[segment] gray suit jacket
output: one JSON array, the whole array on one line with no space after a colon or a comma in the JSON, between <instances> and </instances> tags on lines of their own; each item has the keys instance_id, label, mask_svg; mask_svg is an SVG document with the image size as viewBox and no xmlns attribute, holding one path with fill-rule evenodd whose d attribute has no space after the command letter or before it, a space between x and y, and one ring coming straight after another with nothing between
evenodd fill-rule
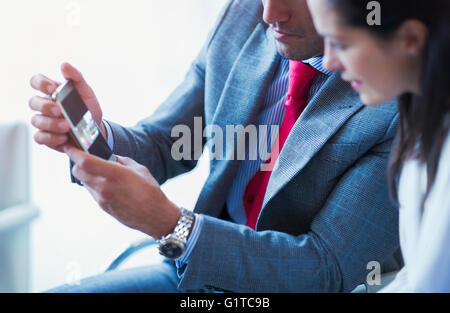
<instances>
[{"instance_id":1,"label":"gray suit jacket","mask_svg":"<svg viewBox=\"0 0 450 313\"><path fill-rule=\"evenodd\" d=\"M364 107L349 86L334 73L314 97L292 130L279 157L278 167L273 171L257 226L257 231L218 218L224 206L227 194L239 167L239 161L211 160L210 173L196 204L195 212L205 214L204 228L187 266L179 270L181 289L199 289L207 287L239 292L336 292L349 291L364 281L368 272L367 264L372 261L380 261L385 272L397 269L402 265L391 261L398 248L398 208L389 199L385 175L387 160L398 123L396 103L391 103L375 108ZM116 154L130 157L147 167L160 183L196 167L196 160L175 161L171 156L171 146L178 138L170 137L173 126L183 124L194 127L194 117L202 117L204 125L216 124L225 129L226 125L248 125L254 122L279 61L274 40L262 18L262 6L259 0L230 0L184 80L153 115L129 129L111 122ZM193 151L197 157L202 151Z\"/></svg>"}]
</instances>

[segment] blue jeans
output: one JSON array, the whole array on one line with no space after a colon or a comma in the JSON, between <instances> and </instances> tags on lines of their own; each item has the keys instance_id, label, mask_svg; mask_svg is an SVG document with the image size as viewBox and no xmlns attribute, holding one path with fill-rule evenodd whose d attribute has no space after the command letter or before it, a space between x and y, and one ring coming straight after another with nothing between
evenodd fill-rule
<instances>
[{"instance_id":1,"label":"blue jeans","mask_svg":"<svg viewBox=\"0 0 450 313\"><path fill-rule=\"evenodd\" d=\"M106 272L98 275L81 280L80 285L65 285L46 291L49 293L164 293L185 292L188 290L181 290L177 288L178 284L180 280L177 273L177 269L173 262L166 260L160 263L143 267ZM208 292L205 290L189 290L189 292Z\"/></svg>"}]
</instances>

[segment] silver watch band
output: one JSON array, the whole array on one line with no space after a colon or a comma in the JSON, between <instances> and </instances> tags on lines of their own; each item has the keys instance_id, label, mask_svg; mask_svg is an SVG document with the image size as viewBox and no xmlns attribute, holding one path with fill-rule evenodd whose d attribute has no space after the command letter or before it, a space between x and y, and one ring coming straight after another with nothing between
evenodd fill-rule
<instances>
[{"instance_id":1,"label":"silver watch band","mask_svg":"<svg viewBox=\"0 0 450 313\"><path fill-rule=\"evenodd\" d=\"M171 235L175 236L175 237L184 242L187 242L187 239L193 224L195 218L195 214L191 211L184 208L181 208L181 215L178 221L173 233Z\"/></svg>"}]
</instances>

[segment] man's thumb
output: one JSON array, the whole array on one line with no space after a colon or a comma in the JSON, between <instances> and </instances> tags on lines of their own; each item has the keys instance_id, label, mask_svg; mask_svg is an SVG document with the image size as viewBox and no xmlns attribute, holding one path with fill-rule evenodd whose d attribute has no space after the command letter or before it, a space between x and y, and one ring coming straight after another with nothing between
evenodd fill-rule
<instances>
[{"instance_id":1,"label":"man's thumb","mask_svg":"<svg viewBox=\"0 0 450 313\"><path fill-rule=\"evenodd\" d=\"M79 83L84 81L82 74L74 67L70 64L66 62L61 65L61 71L63 75L66 80L70 80L74 82L75 83Z\"/></svg>"},{"instance_id":2,"label":"man's thumb","mask_svg":"<svg viewBox=\"0 0 450 313\"><path fill-rule=\"evenodd\" d=\"M126 166L130 166L135 164L135 161L130 158L126 157L118 156L116 154L116 159L119 164Z\"/></svg>"}]
</instances>

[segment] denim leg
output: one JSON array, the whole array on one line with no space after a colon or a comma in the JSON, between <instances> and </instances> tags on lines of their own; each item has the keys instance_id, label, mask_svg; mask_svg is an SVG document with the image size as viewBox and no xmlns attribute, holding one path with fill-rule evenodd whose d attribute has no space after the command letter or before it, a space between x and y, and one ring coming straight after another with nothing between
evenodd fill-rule
<instances>
[{"instance_id":1,"label":"denim leg","mask_svg":"<svg viewBox=\"0 0 450 313\"><path fill-rule=\"evenodd\" d=\"M116 270L107 272L81 280L80 285L65 285L51 289L45 292L52 293L150 293L159 292L163 293L180 292L184 291L178 290L177 287L179 280L176 267L173 262L166 261L152 265L132 269Z\"/></svg>"}]
</instances>

